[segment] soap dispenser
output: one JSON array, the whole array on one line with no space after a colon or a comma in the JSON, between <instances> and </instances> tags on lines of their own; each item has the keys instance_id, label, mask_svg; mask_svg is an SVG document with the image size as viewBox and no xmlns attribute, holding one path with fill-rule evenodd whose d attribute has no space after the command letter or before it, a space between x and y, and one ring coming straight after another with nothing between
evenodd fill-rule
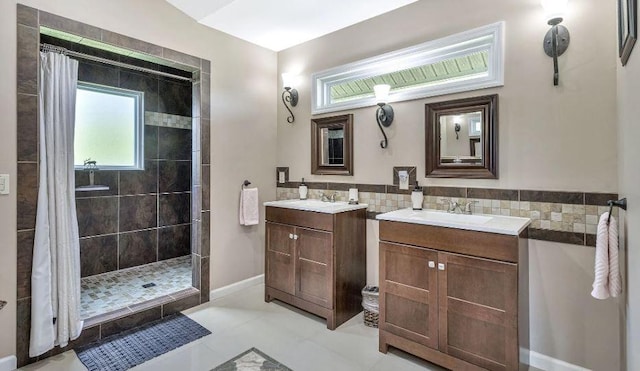
<instances>
[{"instance_id":1,"label":"soap dispenser","mask_svg":"<svg viewBox=\"0 0 640 371\"><path fill-rule=\"evenodd\" d=\"M411 194L412 208L414 210L422 210L423 206L424 197L423 192L421 187L419 187L417 180L415 186Z\"/></svg>"},{"instance_id":2,"label":"soap dispenser","mask_svg":"<svg viewBox=\"0 0 640 371\"><path fill-rule=\"evenodd\" d=\"M305 200L307 199L308 189L307 185L304 183L304 179L303 177L299 187L299 197L301 200Z\"/></svg>"}]
</instances>

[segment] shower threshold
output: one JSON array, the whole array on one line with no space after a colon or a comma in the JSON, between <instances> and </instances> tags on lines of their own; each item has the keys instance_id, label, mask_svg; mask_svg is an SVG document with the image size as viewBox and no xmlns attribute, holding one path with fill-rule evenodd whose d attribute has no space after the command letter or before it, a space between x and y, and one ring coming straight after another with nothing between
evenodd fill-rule
<instances>
[{"instance_id":1,"label":"shower threshold","mask_svg":"<svg viewBox=\"0 0 640 371\"><path fill-rule=\"evenodd\" d=\"M164 304L199 291L192 287L192 275L191 256L189 255L144 265L86 277L81 279L81 316L85 322L85 327L142 310L154 305Z\"/></svg>"}]
</instances>

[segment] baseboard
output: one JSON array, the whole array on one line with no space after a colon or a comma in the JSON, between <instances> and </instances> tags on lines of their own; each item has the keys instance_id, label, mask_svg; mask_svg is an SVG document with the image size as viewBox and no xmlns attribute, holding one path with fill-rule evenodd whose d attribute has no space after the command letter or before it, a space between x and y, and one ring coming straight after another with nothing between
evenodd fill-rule
<instances>
[{"instance_id":1,"label":"baseboard","mask_svg":"<svg viewBox=\"0 0 640 371\"><path fill-rule=\"evenodd\" d=\"M528 350L529 349L520 348L520 358L521 362L527 359L529 360L529 365L536 368L547 371L590 371L589 369L576 365L554 358L548 356L543 354Z\"/></svg>"},{"instance_id":2,"label":"baseboard","mask_svg":"<svg viewBox=\"0 0 640 371\"><path fill-rule=\"evenodd\" d=\"M15 356L11 355L3 358L0 358L0 371L12 371L17 369L17 359Z\"/></svg>"},{"instance_id":3,"label":"baseboard","mask_svg":"<svg viewBox=\"0 0 640 371\"><path fill-rule=\"evenodd\" d=\"M264 274L255 276L223 287L210 291L210 300L214 300L231 294L242 290L252 286L258 285L264 283Z\"/></svg>"}]
</instances>

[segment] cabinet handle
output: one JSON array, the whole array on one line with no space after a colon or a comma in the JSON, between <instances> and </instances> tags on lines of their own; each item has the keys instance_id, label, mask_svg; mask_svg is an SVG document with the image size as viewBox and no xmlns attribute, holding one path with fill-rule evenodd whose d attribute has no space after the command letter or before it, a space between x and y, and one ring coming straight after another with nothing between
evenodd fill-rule
<instances>
[{"instance_id":1,"label":"cabinet handle","mask_svg":"<svg viewBox=\"0 0 640 371\"><path fill-rule=\"evenodd\" d=\"M435 262L433 261L429 261L428 263L428 267L431 268L435 268Z\"/></svg>"},{"instance_id":2,"label":"cabinet handle","mask_svg":"<svg viewBox=\"0 0 640 371\"><path fill-rule=\"evenodd\" d=\"M446 270L445 269L445 264L443 263L438 263L438 269L442 271Z\"/></svg>"},{"instance_id":3,"label":"cabinet handle","mask_svg":"<svg viewBox=\"0 0 640 371\"><path fill-rule=\"evenodd\" d=\"M294 239L294 235L291 233L290 232L289 237L290 239Z\"/></svg>"}]
</instances>

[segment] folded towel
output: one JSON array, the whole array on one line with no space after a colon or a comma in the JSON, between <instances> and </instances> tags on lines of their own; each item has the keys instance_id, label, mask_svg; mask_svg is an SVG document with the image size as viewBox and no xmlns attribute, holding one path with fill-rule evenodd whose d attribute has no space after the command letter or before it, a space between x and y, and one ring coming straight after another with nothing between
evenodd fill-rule
<instances>
[{"instance_id":1,"label":"folded towel","mask_svg":"<svg viewBox=\"0 0 640 371\"><path fill-rule=\"evenodd\" d=\"M239 219L241 225L250 226L259 224L259 211L258 188L246 188L242 190L240 198Z\"/></svg>"},{"instance_id":2,"label":"folded towel","mask_svg":"<svg viewBox=\"0 0 640 371\"><path fill-rule=\"evenodd\" d=\"M606 221L609 217L609 213L605 212L601 216L599 220L597 231L595 263L595 277L591 294L595 298L603 300L612 297L617 297L622 291L621 279L619 270L618 247L618 235L617 222L614 217L610 218L609 226Z\"/></svg>"}]
</instances>

